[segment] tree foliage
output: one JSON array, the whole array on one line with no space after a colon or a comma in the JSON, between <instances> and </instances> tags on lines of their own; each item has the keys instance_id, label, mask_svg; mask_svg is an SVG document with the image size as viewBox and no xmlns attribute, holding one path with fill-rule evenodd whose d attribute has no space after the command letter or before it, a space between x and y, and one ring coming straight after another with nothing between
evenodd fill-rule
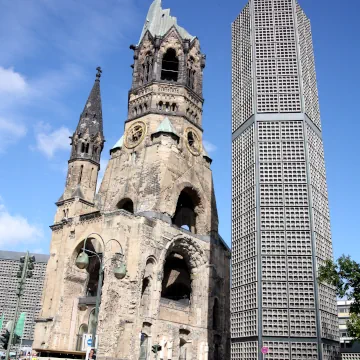
<instances>
[{"instance_id":1,"label":"tree foliage","mask_svg":"<svg viewBox=\"0 0 360 360\"><path fill-rule=\"evenodd\" d=\"M319 276L318 280L321 282L330 284L336 288L336 292L338 297L353 301L350 307L350 318L347 324L349 336L354 338L355 340L360 341L360 264L353 260L348 256L343 255L335 262L328 260L323 265L319 267Z\"/></svg>"}]
</instances>

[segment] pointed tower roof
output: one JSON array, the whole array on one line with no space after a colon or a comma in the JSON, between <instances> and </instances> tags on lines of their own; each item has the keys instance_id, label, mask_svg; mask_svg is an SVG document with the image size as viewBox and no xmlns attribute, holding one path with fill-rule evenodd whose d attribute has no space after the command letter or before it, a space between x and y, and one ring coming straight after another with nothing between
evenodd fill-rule
<instances>
[{"instance_id":1,"label":"pointed tower roof","mask_svg":"<svg viewBox=\"0 0 360 360\"><path fill-rule=\"evenodd\" d=\"M98 67L95 81L82 113L78 124L76 132L81 133L88 131L89 135L96 135L100 133L103 137L103 129L102 108L100 88L100 79L102 71L100 67Z\"/></svg>"},{"instance_id":2,"label":"pointed tower roof","mask_svg":"<svg viewBox=\"0 0 360 360\"><path fill-rule=\"evenodd\" d=\"M124 135L121 136L121 137L111 149L110 152L111 154L112 150L114 150L120 148L122 148L124 140Z\"/></svg>"},{"instance_id":3,"label":"pointed tower roof","mask_svg":"<svg viewBox=\"0 0 360 360\"><path fill-rule=\"evenodd\" d=\"M168 117L165 117L161 123L159 125L153 135L159 133L169 133L174 135L177 137L179 137L176 132L171 122Z\"/></svg>"},{"instance_id":4,"label":"pointed tower roof","mask_svg":"<svg viewBox=\"0 0 360 360\"><path fill-rule=\"evenodd\" d=\"M70 160L71 161L78 159L90 160L100 164L100 156L104 143L102 109L100 86L100 79L102 71L100 67L97 67L97 72L95 81L79 120L77 127L72 137L72 150Z\"/></svg>"},{"instance_id":5,"label":"pointed tower roof","mask_svg":"<svg viewBox=\"0 0 360 360\"><path fill-rule=\"evenodd\" d=\"M170 9L162 9L162 0L154 0L151 5L149 9L143 29L139 41L139 45L148 29L153 36L164 36L173 25L177 30L182 38L185 39L193 40L195 37L189 34L184 28L180 27L177 23L177 18L170 15Z\"/></svg>"}]
</instances>

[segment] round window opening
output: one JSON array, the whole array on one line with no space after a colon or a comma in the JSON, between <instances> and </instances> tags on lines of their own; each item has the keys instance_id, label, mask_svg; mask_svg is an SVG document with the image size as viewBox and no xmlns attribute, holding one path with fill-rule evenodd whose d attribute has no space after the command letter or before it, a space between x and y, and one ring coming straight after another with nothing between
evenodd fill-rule
<instances>
[{"instance_id":1,"label":"round window opening","mask_svg":"<svg viewBox=\"0 0 360 360\"><path fill-rule=\"evenodd\" d=\"M192 128L188 128L186 131L186 137L187 141L186 143L189 150L192 154L197 156L200 155L201 151L201 142L198 134Z\"/></svg>"},{"instance_id":2,"label":"round window opening","mask_svg":"<svg viewBox=\"0 0 360 360\"><path fill-rule=\"evenodd\" d=\"M125 146L130 149L135 147L141 143L146 133L146 126L144 122L140 121L139 121L134 124L130 126L130 127L127 131L125 141Z\"/></svg>"}]
</instances>

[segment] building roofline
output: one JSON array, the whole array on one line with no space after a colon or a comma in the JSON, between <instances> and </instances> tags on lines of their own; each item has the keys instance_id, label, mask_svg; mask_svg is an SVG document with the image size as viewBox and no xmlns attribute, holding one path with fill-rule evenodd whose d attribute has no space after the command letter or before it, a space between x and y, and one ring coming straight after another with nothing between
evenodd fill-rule
<instances>
[{"instance_id":1,"label":"building roofline","mask_svg":"<svg viewBox=\"0 0 360 360\"><path fill-rule=\"evenodd\" d=\"M5 260L12 260L19 261L21 256L25 256L26 254L26 252L18 252L12 251L0 250L0 259ZM42 254L30 253L30 254L35 256L35 263L47 263L48 261L50 256L46 254Z\"/></svg>"}]
</instances>

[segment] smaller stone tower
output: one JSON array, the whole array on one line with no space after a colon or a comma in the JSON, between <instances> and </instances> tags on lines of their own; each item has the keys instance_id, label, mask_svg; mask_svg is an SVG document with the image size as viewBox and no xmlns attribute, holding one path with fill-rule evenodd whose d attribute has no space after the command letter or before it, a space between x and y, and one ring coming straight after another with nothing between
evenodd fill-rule
<instances>
[{"instance_id":1,"label":"smaller stone tower","mask_svg":"<svg viewBox=\"0 0 360 360\"><path fill-rule=\"evenodd\" d=\"M102 110L100 88L101 67L97 67L96 79L80 118L78 125L71 139L71 145L72 147L70 159L68 163L68 173L64 193L58 202L74 198L79 198L89 203L93 204L96 190L98 172L100 169L100 157L104 144Z\"/></svg>"}]
</instances>

